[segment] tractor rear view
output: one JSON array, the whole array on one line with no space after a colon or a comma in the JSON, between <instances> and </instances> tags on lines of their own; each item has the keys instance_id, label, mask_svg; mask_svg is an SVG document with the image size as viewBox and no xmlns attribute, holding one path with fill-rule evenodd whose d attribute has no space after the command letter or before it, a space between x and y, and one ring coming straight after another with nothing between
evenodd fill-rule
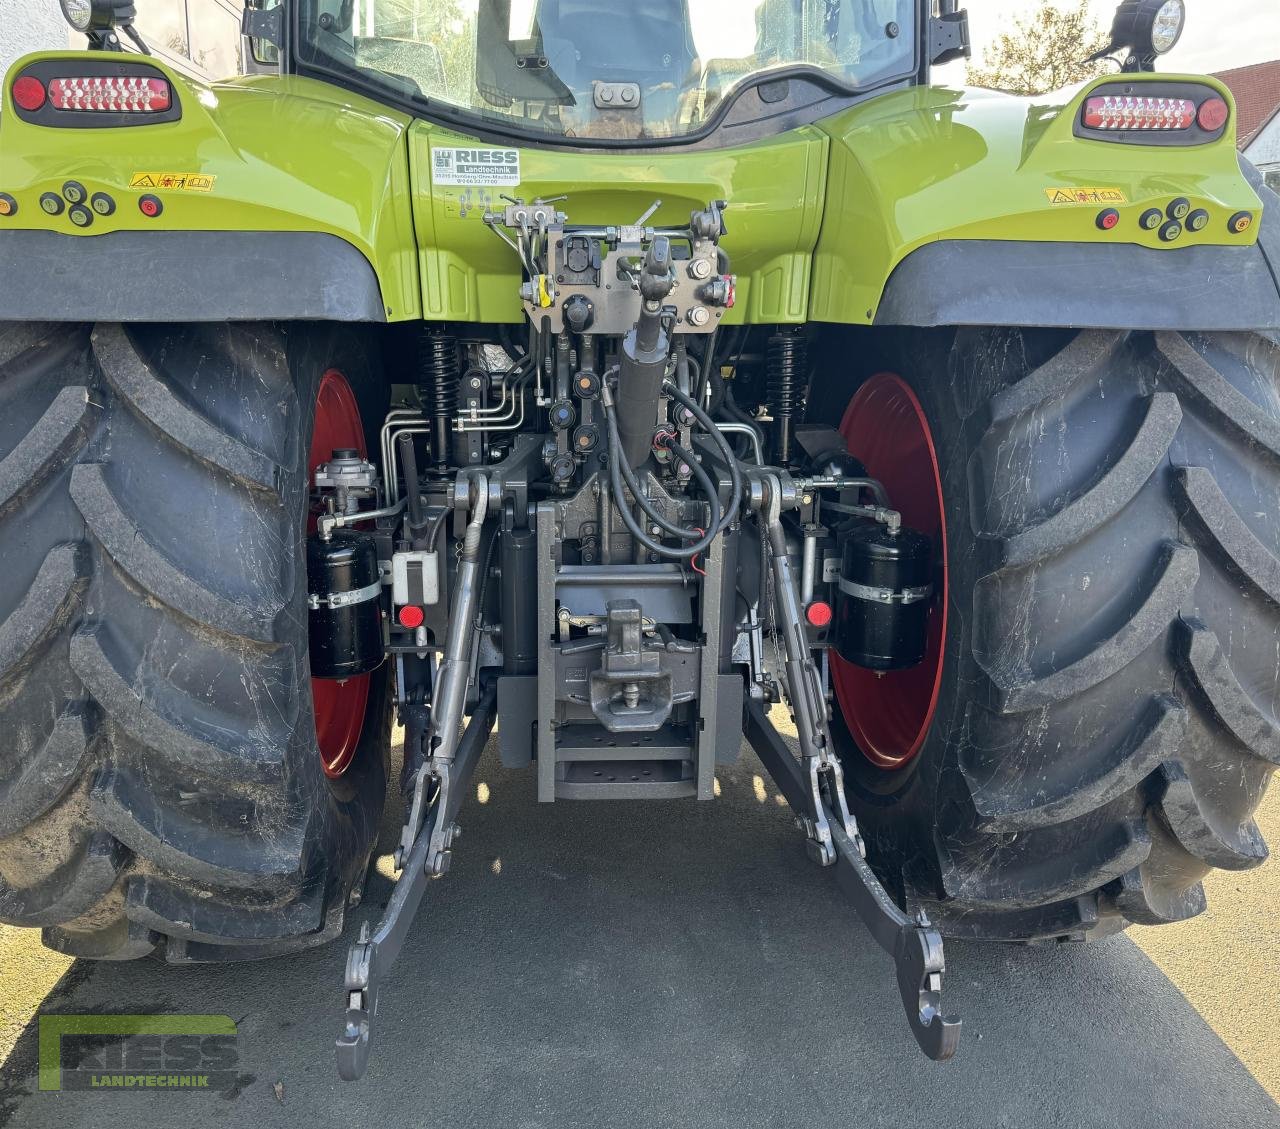
<instances>
[{"instance_id":1,"label":"tractor rear view","mask_svg":"<svg viewBox=\"0 0 1280 1129\"><path fill-rule=\"evenodd\" d=\"M1182 30L1182 0L1124 0L1113 28L1116 73L1037 100L929 84L930 67L968 54L967 16L950 0L663 0L623 8L590 0L250 0L244 18L246 76L202 87L146 53L124 0L62 0L92 49L22 58L4 79L0 155L0 635L0 921L41 928L46 945L77 957L202 962L266 958L335 940L362 888L385 802L404 810L395 891L379 923L352 940L341 997L338 1071L357 1079L368 1064L379 994L432 880L447 873L471 776L494 727L503 766L536 777L538 800L715 801L715 775L747 739L797 815L798 835L892 960L911 1033L931 1059L952 1056L961 1027L942 1007L943 939L1084 940L1198 914L1211 868L1249 869L1267 857L1252 815L1280 758L1280 202L1237 157L1231 94L1212 77L1153 73ZM393 718L406 732L402 779L387 779ZM798 737L783 738L769 713L784 703Z\"/></svg>"}]
</instances>

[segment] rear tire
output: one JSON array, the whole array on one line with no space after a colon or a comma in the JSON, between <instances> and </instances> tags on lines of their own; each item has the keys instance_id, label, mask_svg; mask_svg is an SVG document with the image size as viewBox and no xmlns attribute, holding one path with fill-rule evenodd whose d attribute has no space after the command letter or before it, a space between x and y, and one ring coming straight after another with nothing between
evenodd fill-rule
<instances>
[{"instance_id":1,"label":"rear tire","mask_svg":"<svg viewBox=\"0 0 1280 1129\"><path fill-rule=\"evenodd\" d=\"M1133 923L1158 924L1189 918L1205 908L1201 879L1211 868L1246 869L1262 863L1268 850L1252 817L1280 755L1280 347L1262 335L995 329L969 329L882 336L878 367L895 366L921 401L937 451L948 542L948 627L937 712L917 757L888 772L863 756L838 708L833 727L854 808L875 867L904 904L924 909L949 935L1006 939L1103 936ZM813 389L810 416L838 425L851 392Z\"/></svg>"},{"instance_id":2,"label":"rear tire","mask_svg":"<svg viewBox=\"0 0 1280 1129\"><path fill-rule=\"evenodd\" d=\"M143 956L160 945L171 962L248 959L322 943L340 934L348 897L365 872L385 793L390 717L385 671L376 673L358 753L340 780L326 780L316 746L308 667L304 532L308 493L307 443L320 375L335 364L372 396L380 386L361 341L346 329L305 325L84 326L9 324L0 326L0 721L8 735L0 759L0 921L42 928L45 944L74 956L119 959Z\"/></svg>"}]
</instances>

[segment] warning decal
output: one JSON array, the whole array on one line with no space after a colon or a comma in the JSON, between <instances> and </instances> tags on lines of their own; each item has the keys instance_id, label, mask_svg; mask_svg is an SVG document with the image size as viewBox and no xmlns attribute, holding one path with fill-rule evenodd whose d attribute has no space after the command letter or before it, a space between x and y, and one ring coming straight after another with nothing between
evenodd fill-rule
<instances>
[{"instance_id":1,"label":"warning decal","mask_svg":"<svg viewBox=\"0 0 1280 1129\"><path fill-rule=\"evenodd\" d=\"M194 192L210 192L216 179L215 175L169 172L135 172L130 178L129 187L133 189L152 189Z\"/></svg>"},{"instance_id":2,"label":"warning decal","mask_svg":"<svg viewBox=\"0 0 1280 1129\"><path fill-rule=\"evenodd\" d=\"M1050 205L1054 206L1067 205L1112 205L1129 203L1125 193L1118 188L1092 187L1057 187L1043 189Z\"/></svg>"},{"instance_id":3,"label":"warning decal","mask_svg":"<svg viewBox=\"0 0 1280 1129\"><path fill-rule=\"evenodd\" d=\"M432 147L432 179L434 184L441 186L517 186L520 181L520 156L518 150L501 148L438 148Z\"/></svg>"}]
</instances>

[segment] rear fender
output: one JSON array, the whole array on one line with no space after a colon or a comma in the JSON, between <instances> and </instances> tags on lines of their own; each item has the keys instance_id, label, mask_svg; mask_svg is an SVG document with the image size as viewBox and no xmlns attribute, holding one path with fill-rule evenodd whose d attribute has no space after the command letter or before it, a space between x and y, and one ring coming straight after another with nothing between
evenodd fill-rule
<instances>
[{"instance_id":1,"label":"rear fender","mask_svg":"<svg viewBox=\"0 0 1280 1129\"><path fill-rule=\"evenodd\" d=\"M146 60L171 82L181 106L179 120L127 127L69 128L24 121L12 106L11 79L31 64L119 61L121 57L92 52L58 52L26 57L15 64L3 89L3 127L0 131L0 189L17 200L17 211L0 219L0 277L20 282L0 288L0 319L188 321L242 318L392 321L421 317L407 150L408 118L361 97L312 80L287 76L247 76L207 86L179 74L157 59ZM68 179L111 197L116 209L78 230L66 210L50 216L39 205L43 193L60 194ZM155 217L144 216L138 202L147 193L159 199L163 210Z\"/></svg>"},{"instance_id":2,"label":"rear fender","mask_svg":"<svg viewBox=\"0 0 1280 1129\"><path fill-rule=\"evenodd\" d=\"M1280 324L1279 260L1280 206L1242 166L1235 148L1234 102L1224 85L1207 76L1125 75L1124 82L1192 83L1209 87L1226 100L1232 115L1219 138L1196 146L1133 144L1075 136L1081 103L1097 86L1118 81L1110 75L1072 90L1035 98L1017 98L988 91L922 87L876 98L822 124L832 137L827 210L815 260L811 315L817 320L861 324L931 326L953 324L1204 329L1268 328ZM1138 216L1152 207L1163 211L1179 196L1210 213L1206 227L1168 242L1138 224ZM1247 211L1253 221L1245 231L1230 231L1228 218ZM1099 227L1099 215L1112 206L1120 213L1114 229Z\"/></svg>"}]
</instances>

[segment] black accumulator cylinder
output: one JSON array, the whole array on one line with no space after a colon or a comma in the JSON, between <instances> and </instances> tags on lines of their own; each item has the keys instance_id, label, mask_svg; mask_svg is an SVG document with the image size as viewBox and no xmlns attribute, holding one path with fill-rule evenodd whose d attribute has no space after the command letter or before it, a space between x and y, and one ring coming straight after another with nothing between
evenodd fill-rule
<instances>
[{"instance_id":1,"label":"black accumulator cylinder","mask_svg":"<svg viewBox=\"0 0 1280 1129\"><path fill-rule=\"evenodd\" d=\"M927 641L928 617L932 592L932 542L926 535L903 527L893 534L885 525L869 519L855 519L838 529L837 540L843 547L836 605L835 644L837 652L848 662L869 669L885 671L912 667L923 660Z\"/></svg>"},{"instance_id":2,"label":"black accumulator cylinder","mask_svg":"<svg viewBox=\"0 0 1280 1129\"><path fill-rule=\"evenodd\" d=\"M319 678L346 679L373 671L384 659L379 597L381 589L374 538L351 530L335 530L328 541L316 534L307 538L307 568L309 603L309 655L312 675Z\"/></svg>"}]
</instances>

